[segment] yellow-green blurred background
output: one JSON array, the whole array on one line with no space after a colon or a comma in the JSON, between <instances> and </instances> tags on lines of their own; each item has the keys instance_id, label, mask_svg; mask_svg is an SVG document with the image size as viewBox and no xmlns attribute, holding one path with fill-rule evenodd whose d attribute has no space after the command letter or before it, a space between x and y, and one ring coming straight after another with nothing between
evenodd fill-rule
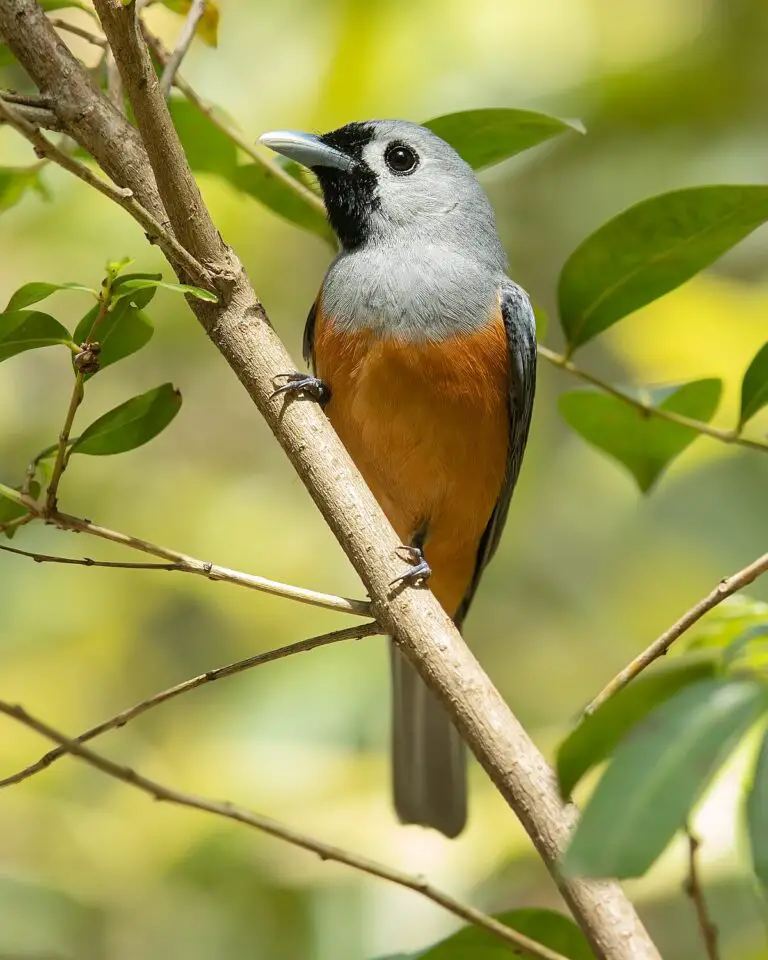
<instances>
[{"instance_id":1,"label":"yellow-green blurred background","mask_svg":"<svg viewBox=\"0 0 768 960\"><path fill-rule=\"evenodd\" d=\"M275 126L324 130L354 119L393 116L417 120L472 107L513 105L583 119L589 135L570 134L481 175L497 211L514 278L553 314L557 270L576 243L608 217L648 194L699 183L764 182L768 168L768 7L764 0L419 0L285 0L281 4L223 0L218 51L195 44L183 70L201 93L224 107L251 139ZM454 927L454 919L417 897L232 824L159 804L67 758L36 778L0 793L0 957L44 960L251 960L358 960L426 945ZM555 413L558 392L575 384L543 366L529 450L500 553L485 577L465 635L510 704L549 757L582 706L615 671L723 576L765 550L768 458L700 439L648 497L641 498L628 475L569 432ZM326 840L417 873L489 910L559 902L517 823L476 766L472 769L472 825L457 842L396 824L388 797L388 681L385 643L379 637L317 651L204 687L97 741L100 749L171 785L244 804ZM92 381L81 416L83 424L129 396L171 379L184 393L183 411L166 433L139 451L118 457L74 459L62 485L64 509L205 559L328 592L361 596L356 577L257 413L180 298L161 290L149 308L157 330L150 346ZM184 575L59 567L2 555L0 559L0 691L72 734L154 692L217 665L351 622L323 611ZM705 275L623 322L583 352L580 363L610 379L650 383L722 375L727 389L716 423L733 424L741 374L768 331L768 234L756 234ZM106 258L137 257L137 269L167 269L128 216L59 170L47 170L53 203L32 195L0 218L0 304L21 284L33 280L99 282ZM235 245L281 336L298 358L303 322L331 255L330 249L211 177L201 182L223 236ZM767 958L764 909L748 873L746 843L738 823L743 757L736 760L699 816L705 873L726 960ZM30 352L0 366L0 482L17 483L30 456L56 438L69 396L71 373L63 349ZM690 904L681 893L685 851L676 844L644 880L628 886L666 959L695 960L703 955ZM36 526L21 531L14 544L65 554L134 559L93 540ZM8 774L48 749L40 739L5 720L0 727L0 775ZM61 321L73 324L89 306L83 294L61 293L48 304ZM0 164L24 164L35 159L14 133L1 129ZM180 19L153 7L149 19L171 43ZM3 85L23 88L24 78L11 68ZM72 48L93 62L94 52L77 41ZM546 343L560 345L554 320ZM765 434L765 414L750 429ZM88 26L85 14L61 14Z\"/></svg>"}]
</instances>

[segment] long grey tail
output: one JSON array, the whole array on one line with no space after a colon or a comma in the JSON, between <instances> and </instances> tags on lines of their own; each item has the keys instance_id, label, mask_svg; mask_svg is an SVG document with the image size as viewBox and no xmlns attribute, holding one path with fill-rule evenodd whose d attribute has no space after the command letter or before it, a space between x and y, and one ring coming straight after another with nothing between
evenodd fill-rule
<instances>
[{"instance_id":1,"label":"long grey tail","mask_svg":"<svg viewBox=\"0 0 768 960\"><path fill-rule=\"evenodd\" d=\"M393 717L392 738L394 802L399 819L406 824L412 823L434 828L451 838L457 836L466 824L467 815L466 749L458 733L440 702L426 687L416 671L401 652L391 643Z\"/></svg>"}]
</instances>

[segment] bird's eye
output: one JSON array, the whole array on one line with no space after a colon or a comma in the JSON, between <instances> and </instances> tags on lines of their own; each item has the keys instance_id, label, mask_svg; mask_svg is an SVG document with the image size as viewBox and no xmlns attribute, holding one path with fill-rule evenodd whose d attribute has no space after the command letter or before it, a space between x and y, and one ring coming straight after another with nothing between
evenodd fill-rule
<instances>
[{"instance_id":1,"label":"bird's eye","mask_svg":"<svg viewBox=\"0 0 768 960\"><path fill-rule=\"evenodd\" d=\"M387 148L384 155L385 162L391 171L397 175L406 175L412 173L417 167L419 160L418 155L409 147L401 143L391 143Z\"/></svg>"}]
</instances>

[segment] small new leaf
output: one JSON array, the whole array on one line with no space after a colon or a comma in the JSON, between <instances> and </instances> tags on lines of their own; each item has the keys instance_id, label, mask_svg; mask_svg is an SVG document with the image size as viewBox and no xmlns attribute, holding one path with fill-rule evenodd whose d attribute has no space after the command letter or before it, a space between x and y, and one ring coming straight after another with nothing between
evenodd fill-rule
<instances>
[{"instance_id":1,"label":"small new leaf","mask_svg":"<svg viewBox=\"0 0 768 960\"><path fill-rule=\"evenodd\" d=\"M654 709L689 684L715 676L717 669L717 657L712 654L698 657L677 658L643 674L602 703L592 714L583 718L558 748L556 769L561 793L567 799L576 785L587 772L610 756L623 737Z\"/></svg>"},{"instance_id":2,"label":"small new leaf","mask_svg":"<svg viewBox=\"0 0 768 960\"><path fill-rule=\"evenodd\" d=\"M768 708L768 692L762 684L747 679L706 679L686 687L651 712L630 737L623 740L585 808L563 863L567 872L582 876L627 878L640 876L649 868L688 819L692 808L741 737Z\"/></svg>"},{"instance_id":3,"label":"small new leaf","mask_svg":"<svg viewBox=\"0 0 768 960\"><path fill-rule=\"evenodd\" d=\"M584 344L622 318L674 289L711 264L768 219L768 186L725 185L690 188L651 197L631 207L606 223L584 241L570 256L561 271L558 292L560 319L571 350Z\"/></svg>"},{"instance_id":4,"label":"small new leaf","mask_svg":"<svg viewBox=\"0 0 768 960\"><path fill-rule=\"evenodd\" d=\"M59 322L49 315L38 311L18 310L0 314L0 362L25 351L53 345L61 345L72 346L72 340L68 331Z\"/></svg>"},{"instance_id":5,"label":"small new leaf","mask_svg":"<svg viewBox=\"0 0 768 960\"><path fill-rule=\"evenodd\" d=\"M169 382L161 386L129 400L108 412L89 426L71 448L72 453L95 455L112 455L135 449L152 439L165 429L178 413L182 402L181 394Z\"/></svg>"},{"instance_id":6,"label":"small new leaf","mask_svg":"<svg viewBox=\"0 0 768 960\"><path fill-rule=\"evenodd\" d=\"M500 108L463 111L441 116L425 122L424 125L451 145L473 169L479 170L498 163L567 131L584 133L582 125L531 111Z\"/></svg>"},{"instance_id":7,"label":"small new leaf","mask_svg":"<svg viewBox=\"0 0 768 960\"><path fill-rule=\"evenodd\" d=\"M768 342L766 342L753 359L744 375L742 383L739 429L752 417L768 404Z\"/></svg>"},{"instance_id":8,"label":"small new leaf","mask_svg":"<svg viewBox=\"0 0 768 960\"><path fill-rule=\"evenodd\" d=\"M568 392L560 397L559 408L564 420L587 441L627 467L635 478L641 490L646 493L669 464L697 438L698 434L693 428L656 417L613 396L587 389ZM722 389L721 380L704 379L680 385L650 389L640 392L638 397L650 406L702 422L709 422L717 409Z\"/></svg>"}]
</instances>

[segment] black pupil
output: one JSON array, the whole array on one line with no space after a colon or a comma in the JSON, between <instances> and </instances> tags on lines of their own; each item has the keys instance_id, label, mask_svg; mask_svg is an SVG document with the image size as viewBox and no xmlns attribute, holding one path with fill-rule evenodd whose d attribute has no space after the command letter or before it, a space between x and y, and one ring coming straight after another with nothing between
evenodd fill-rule
<instances>
[{"instance_id":1,"label":"black pupil","mask_svg":"<svg viewBox=\"0 0 768 960\"><path fill-rule=\"evenodd\" d=\"M417 160L415 153L408 147L400 145L389 146L386 152L385 159L389 167L394 171L400 173L409 172L415 168Z\"/></svg>"}]
</instances>

